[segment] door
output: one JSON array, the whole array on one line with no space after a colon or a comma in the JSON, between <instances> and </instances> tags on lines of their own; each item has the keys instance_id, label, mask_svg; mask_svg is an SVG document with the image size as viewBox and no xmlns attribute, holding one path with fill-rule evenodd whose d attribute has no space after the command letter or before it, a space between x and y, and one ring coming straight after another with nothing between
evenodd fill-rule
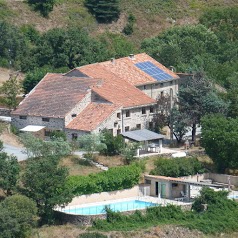
<instances>
[{"instance_id":1,"label":"door","mask_svg":"<svg viewBox=\"0 0 238 238\"><path fill-rule=\"evenodd\" d=\"M155 184L155 195L158 196L159 192L159 183L157 181Z\"/></svg>"},{"instance_id":2,"label":"door","mask_svg":"<svg viewBox=\"0 0 238 238\"><path fill-rule=\"evenodd\" d=\"M161 198L165 198L166 196L166 184L161 184Z\"/></svg>"}]
</instances>

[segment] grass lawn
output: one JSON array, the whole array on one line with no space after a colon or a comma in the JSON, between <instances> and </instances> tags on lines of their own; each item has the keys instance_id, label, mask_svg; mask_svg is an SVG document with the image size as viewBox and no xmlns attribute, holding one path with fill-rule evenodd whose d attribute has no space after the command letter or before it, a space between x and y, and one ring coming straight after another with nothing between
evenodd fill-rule
<instances>
[{"instance_id":1,"label":"grass lawn","mask_svg":"<svg viewBox=\"0 0 238 238\"><path fill-rule=\"evenodd\" d=\"M102 171L102 170L96 167L91 165L86 161L81 159L77 156L73 155L69 156L68 156L61 159L60 165L67 167L69 170L69 175L88 175L92 173L97 173Z\"/></svg>"},{"instance_id":2,"label":"grass lawn","mask_svg":"<svg viewBox=\"0 0 238 238\"><path fill-rule=\"evenodd\" d=\"M122 156L119 155L115 156L109 156L97 155L96 160L98 162L110 168L111 167L121 166L124 165L123 159Z\"/></svg>"}]
</instances>

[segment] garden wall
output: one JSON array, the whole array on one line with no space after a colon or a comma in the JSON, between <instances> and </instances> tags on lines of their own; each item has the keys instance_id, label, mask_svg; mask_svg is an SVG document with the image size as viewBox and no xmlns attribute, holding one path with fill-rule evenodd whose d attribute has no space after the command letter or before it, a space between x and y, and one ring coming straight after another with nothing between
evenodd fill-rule
<instances>
[{"instance_id":1,"label":"garden wall","mask_svg":"<svg viewBox=\"0 0 238 238\"><path fill-rule=\"evenodd\" d=\"M139 186L137 185L130 189L119 190L110 192L95 193L93 194L78 196L74 198L70 204L68 204L68 206L72 206L90 203L100 202L104 201L108 201L117 199L121 199L130 197L134 197L139 196Z\"/></svg>"}]
</instances>

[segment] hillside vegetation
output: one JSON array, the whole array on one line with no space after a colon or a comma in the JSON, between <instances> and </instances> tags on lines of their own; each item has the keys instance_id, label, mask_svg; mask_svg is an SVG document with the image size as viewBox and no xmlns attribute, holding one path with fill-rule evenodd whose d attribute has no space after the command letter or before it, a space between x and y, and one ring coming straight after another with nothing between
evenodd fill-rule
<instances>
[{"instance_id":1,"label":"hillside vegetation","mask_svg":"<svg viewBox=\"0 0 238 238\"><path fill-rule=\"evenodd\" d=\"M200 15L206 10L213 7L221 7L238 6L238 2L235 0L229 0L225 1L221 0L165 0L121 0L120 2L121 14L119 20L110 24L98 24L94 18L84 6L84 0L58 0L53 12L50 13L48 18L44 18L37 12L32 11L25 1L13 0L0 0L0 19L4 19L13 24L20 26L27 24L31 24L35 26L37 30L43 32L56 27L77 26L85 28L93 35L108 31L120 33L127 23L127 16L132 13L136 19L135 28L133 33L130 38L131 40L139 45L144 38L155 36L165 29L175 25L180 25L197 23Z\"/></svg>"}]
</instances>

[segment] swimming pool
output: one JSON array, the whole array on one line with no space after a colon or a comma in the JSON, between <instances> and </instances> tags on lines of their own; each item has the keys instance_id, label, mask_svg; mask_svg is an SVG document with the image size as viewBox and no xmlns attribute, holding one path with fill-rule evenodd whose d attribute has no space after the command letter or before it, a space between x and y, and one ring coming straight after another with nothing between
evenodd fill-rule
<instances>
[{"instance_id":1,"label":"swimming pool","mask_svg":"<svg viewBox=\"0 0 238 238\"><path fill-rule=\"evenodd\" d=\"M116 211L122 212L125 211L129 211L133 210L144 209L148 207L153 207L159 205L155 203L154 203L137 200L128 200L130 201L125 201L112 203L108 203L97 205L93 205L85 207L73 207L62 209L62 212L73 214L82 215L94 215L105 214L105 206L110 207L111 210Z\"/></svg>"},{"instance_id":2,"label":"swimming pool","mask_svg":"<svg viewBox=\"0 0 238 238\"><path fill-rule=\"evenodd\" d=\"M238 199L238 195L229 195L228 198L231 199Z\"/></svg>"}]
</instances>

